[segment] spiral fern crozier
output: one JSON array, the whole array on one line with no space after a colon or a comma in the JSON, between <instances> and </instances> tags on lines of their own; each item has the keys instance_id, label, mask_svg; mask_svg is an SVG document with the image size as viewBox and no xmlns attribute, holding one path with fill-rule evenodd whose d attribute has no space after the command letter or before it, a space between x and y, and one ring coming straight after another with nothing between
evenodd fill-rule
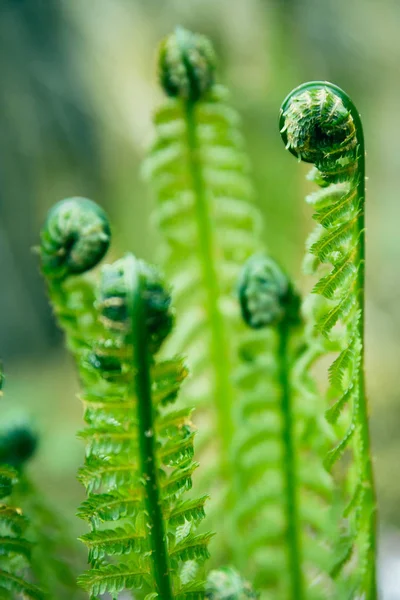
<instances>
[{"instance_id":1,"label":"spiral fern crozier","mask_svg":"<svg viewBox=\"0 0 400 600\"><path fill-rule=\"evenodd\" d=\"M179 600L202 597L203 589L201 565L208 556L207 546L211 534L194 534L197 524L203 519L205 496L184 501L180 498L191 486L191 475L197 465L193 460L194 431L190 419L191 409L175 410L170 408L177 397L181 382L187 374L181 357L157 362L156 355L173 326L170 295L156 270L130 254L103 268L100 279L89 279L79 270L63 271L61 277L46 268L53 229L47 220L43 234L42 259L56 313L67 335L68 344L76 358L81 380L86 426L80 435L86 442L86 460L78 476L87 491L87 498L80 508L79 515L90 524L90 531L81 538L88 549L91 568L79 578L79 583L92 597L109 592L115 599L122 590L144 589L148 599ZM75 198L72 212L75 216L73 242L83 253L79 258L89 269L103 257L109 229L104 213L92 203ZM60 254L59 239L70 240L68 220L63 220L63 203L48 218L57 225L54 246ZM97 249L92 242L94 234L97 238ZM90 255L85 259L84 250Z\"/></svg>"},{"instance_id":2,"label":"spiral fern crozier","mask_svg":"<svg viewBox=\"0 0 400 600\"><path fill-rule=\"evenodd\" d=\"M349 578L345 588L349 598L362 597L368 600L375 600L377 596L375 567L376 535L376 504L371 454L364 367L364 298L365 276L365 153L362 123L354 104L342 90L327 82L312 82L303 85L291 92L282 105L280 121L281 133L287 148L300 159L315 165L311 178L323 188L308 198L315 210L314 218L318 223L308 242L307 268L313 272L319 267L323 275L312 291L323 297L316 325L318 344L325 337L331 352L333 343L340 346L340 352L329 369L329 382L328 398L335 400L326 413L328 421L336 426L341 441L326 455L325 466L330 471L346 450L351 449L354 457L353 468L348 469L347 486L349 497L342 525L341 551L331 571L338 577ZM351 556L352 560L347 569L342 569Z\"/></svg>"}]
</instances>

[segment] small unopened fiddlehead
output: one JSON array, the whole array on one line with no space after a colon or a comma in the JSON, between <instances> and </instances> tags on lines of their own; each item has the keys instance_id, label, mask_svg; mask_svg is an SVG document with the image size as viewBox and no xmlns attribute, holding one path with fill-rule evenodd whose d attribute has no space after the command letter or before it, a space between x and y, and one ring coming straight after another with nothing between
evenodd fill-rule
<instances>
[{"instance_id":1,"label":"small unopened fiddlehead","mask_svg":"<svg viewBox=\"0 0 400 600\"><path fill-rule=\"evenodd\" d=\"M298 296L294 293L291 283L275 261L264 255L254 255L247 262L242 271L238 287L238 294L243 318L247 325L255 329L276 325L285 320L298 320L298 311L299 307Z\"/></svg>"},{"instance_id":2,"label":"small unopened fiddlehead","mask_svg":"<svg viewBox=\"0 0 400 600\"><path fill-rule=\"evenodd\" d=\"M336 426L341 440L326 456L325 465L330 470L348 448L353 449L355 473L350 467L350 486L352 490L342 529L345 533L341 544L342 551L331 571L338 576L344 564L353 556L351 583L347 583L347 590L352 589L352 597L364 597L368 600L374 600L377 596L375 567L376 531L376 505L370 447L367 401L365 391L364 356L364 291L365 269L365 154L362 124L357 110L347 94L334 85L324 82L311 82L301 86L289 94L281 108L280 125L283 139L288 149L302 160L313 163L317 169L312 171L312 179L323 188L308 199L315 209L314 217L318 225L308 244L307 264L313 273L320 265L324 275L315 286L313 292L323 297L326 308L320 312L316 324L316 334L330 346L325 352L331 351L333 339L340 345L341 351L329 369L330 388L327 396L336 400L326 413L328 421Z\"/></svg>"},{"instance_id":3,"label":"small unopened fiddlehead","mask_svg":"<svg viewBox=\"0 0 400 600\"><path fill-rule=\"evenodd\" d=\"M42 268L45 275L50 278L62 278L68 275L82 273L91 269L100 261L107 252L110 240L110 231L107 217L102 209L95 203L87 199L77 197L60 201L49 212L44 226L41 232L41 242L40 251Z\"/></svg>"},{"instance_id":4,"label":"small unopened fiddlehead","mask_svg":"<svg viewBox=\"0 0 400 600\"><path fill-rule=\"evenodd\" d=\"M76 197L63 200L55 204L48 214L40 235L40 245L38 251L40 256L41 268L47 282L49 295L53 309L62 328L66 331L68 348L78 357L88 353L85 339L89 339L98 333L99 325L95 305L94 277L89 273L104 257L109 247L111 236L108 219L102 208L92 201L85 198ZM85 378L86 372L81 368L82 360L77 358L78 366L81 378Z\"/></svg>"},{"instance_id":5,"label":"small unopened fiddlehead","mask_svg":"<svg viewBox=\"0 0 400 600\"><path fill-rule=\"evenodd\" d=\"M181 98L186 100L197 101L209 90L214 82L215 64L215 57L212 45L206 37L189 31L179 27L173 34L165 38L160 45L159 56L159 76L161 85L168 96Z\"/></svg>"},{"instance_id":6,"label":"small unopened fiddlehead","mask_svg":"<svg viewBox=\"0 0 400 600\"><path fill-rule=\"evenodd\" d=\"M7 429L3 432L0 433L0 464L7 464L17 469L23 466L36 452L38 441L37 435L32 428L24 424L20 424Z\"/></svg>"}]
</instances>

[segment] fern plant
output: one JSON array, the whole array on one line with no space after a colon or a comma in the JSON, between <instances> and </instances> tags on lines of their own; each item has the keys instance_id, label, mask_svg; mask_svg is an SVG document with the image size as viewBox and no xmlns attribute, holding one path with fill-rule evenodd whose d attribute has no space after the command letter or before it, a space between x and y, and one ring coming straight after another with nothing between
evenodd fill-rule
<instances>
[{"instance_id":1,"label":"fern plant","mask_svg":"<svg viewBox=\"0 0 400 600\"><path fill-rule=\"evenodd\" d=\"M86 425L80 436L86 441L86 460L78 476L88 491L78 514L90 524L90 532L81 537L88 549L91 568L79 578L79 583L93 596L109 592L115 599L122 590L142 590L148 600L159 597L164 600L204 598L204 586L201 565L208 556L207 546L211 534L194 534L196 527L203 518L205 497L183 500L181 495L192 486L191 474L197 466L193 459L193 430L190 407L178 410L172 407L187 372L181 357L158 361L156 355L173 326L170 296L156 270L129 254L112 264L103 267L100 278L88 278L84 272L97 264L108 248L110 232L106 215L98 206L87 200L78 198L61 202L51 211L42 231L40 248L43 271L49 283L50 296L77 362L81 381Z\"/></svg>"},{"instance_id":2,"label":"fern plant","mask_svg":"<svg viewBox=\"0 0 400 600\"><path fill-rule=\"evenodd\" d=\"M333 501L333 485L319 458L322 449L328 449L329 428L324 425L319 396L309 373L314 357L308 344L304 342L306 327L302 321L299 311L299 298L288 278L274 261L264 254L257 254L250 258L244 266L239 282L238 291L243 318L250 329L269 328L273 333L269 345L259 349L258 369L264 372L264 383L254 391L263 401L254 406L248 405L244 417L248 431L259 431L259 440L254 433L250 440L257 440L246 447L238 447L237 461L245 460L247 465L247 479L242 483L244 507L256 504L257 510L244 511L240 504L237 508L238 524L244 539L249 540L247 561L249 570L257 586L263 591L262 599L300 600L336 598L334 585L330 576L331 554L331 539L334 532L329 509Z\"/></svg>"},{"instance_id":3,"label":"fern plant","mask_svg":"<svg viewBox=\"0 0 400 600\"><path fill-rule=\"evenodd\" d=\"M253 193L238 113L230 106L228 91L216 82L214 50L206 37L179 28L162 42L159 53L159 79L167 97L154 115L155 139L144 165L144 173L154 189L157 200L155 219L162 237L159 253L159 260L173 287L176 307L182 318L168 344L169 351L175 352L183 347L188 356L191 376L183 389L182 406L196 406L196 420L203 425L196 445L214 467L199 471L201 489L211 489L213 514L218 521L221 510L227 515L225 532L220 536L220 542L225 544L225 556L231 559L242 552L242 546L232 534L230 511L235 503L236 478L238 466L233 464L233 441L241 425L238 419L240 376L238 370L239 350L243 337L248 338L232 293L243 261L262 247L261 237L262 219L252 202Z\"/></svg>"},{"instance_id":4,"label":"fern plant","mask_svg":"<svg viewBox=\"0 0 400 600\"><path fill-rule=\"evenodd\" d=\"M21 436L12 435L10 431L0 439L1 446L0 455L0 586L0 597L9 600L13 598L23 597L32 600L42 600L45 596L44 592L32 581L32 544L25 535L29 525L29 521L15 500L14 491L19 478L18 469L25 460L29 459L34 447L30 444L15 443L21 441ZM2 395L3 372L1 368L0 373L0 395ZM17 445L18 453L13 451Z\"/></svg>"},{"instance_id":5,"label":"fern plant","mask_svg":"<svg viewBox=\"0 0 400 600\"><path fill-rule=\"evenodd\" d=\"M359 114L347 94L332 84L312 81L297 88L285 100L281 109L281 133L287 148L301 160L315 165L310 178L322 188L308 198L315 211L314 217L318 224L308 243L307 269L313 273L320 267L322 276L312 291L323 298L313 309L318 313L314 336L321 347L326 337L325 353L332 351L332 344L339 348L339 352L329 369L329 387L327 396L331 404L326 413L327 420L335 426L339 441L325 456L325 466L330 472L344 453L350 450L354 461L337 467L337 476L344 486L348 496L348 503L343 514L341 540L333 573L344 580L343 597L373 600L378 596L375 568L376 534L376 504L371 456L364 366L365 220L365 155L363 129Z\"/></svg>"},{"instance_id":6,"label":"fern plant","mask_svg":"<svg viewBox=\"0 0 400 600\"><path fill-rule=\"evenodd\" d=\"M67 528L59 514L54 511L51 505L47 504L40 490L36 489L28 473L28 463L35 454L37 445L37 436L30 425L26 423L11 425L0 432L0 462L1 468L15 470L15 478L10 497L13 507L4 507L16 515L29 515L29 520L24 517L21 521L26 524L23 532L26 538L26 547L29 551L29 581L32 581L50 597L62 599L72 599L80 596L76 583L76 577L74 572L73 563L76 556L74 542L67 533Z\"/></svg>"}]
</instances>

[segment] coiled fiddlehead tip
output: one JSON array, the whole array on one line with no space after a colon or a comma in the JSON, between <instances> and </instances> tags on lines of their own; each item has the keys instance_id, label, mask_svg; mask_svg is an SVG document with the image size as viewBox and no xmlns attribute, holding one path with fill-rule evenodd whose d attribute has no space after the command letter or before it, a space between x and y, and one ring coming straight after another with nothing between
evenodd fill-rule
<instances>
[{"instance_id":1,"label":"coiled fiddlehead tip","mask_svg":"<svg viewBox=\"0 0 400 600\"><path fill-rule=\"evenodd\" d=\"M363 133L359 129L359 119L354 117L358 114L352 102L345 92L336 86L327 82L320 82L316 81L303 84L292 91L286 98L281 106L279 126L282 138L288 150L297 157L305 162L312 163L322 170L333 161L354 162L356 158L357 146L361 141L357 139Z\"/></svg>"},{"instance_id":2,"label":"coiled fiddlehead tip","mask_svg":"<svg viewBox=\"0 0 400 600\"><path fill-rule=\"evenodd\" d=\"M94 202L85 198L75 197L60 201L50 210L41 232L41 243L39 251L41 256L42 268L45 275L52 278L63 278L69 275L81 274L97 265L107 252L110 242L111 235L109 223L107 216L103 209Z\"/></svg>"},{"instance_id":3,"label":"coiled fiddlehead tip","mask_svg":"<svg viewBox=\"0 0 400 600\"><path fill-rule=\"evenodd\" d=\"M214 83L215 63L215 54L211 43L205 36L193 33L185 29L178 27L176 31L165 38L161 43L159 53L159 74L160 82L167 95L174 97L179 97L186 100L196 101L203 97Z\"/></svg>"},{"instance_id":4,"label":"coiled fiddlehead tip","mask_svg":"<svg viewBox=\"0 0 400 600\"><path fill-rule=\"evenodd\" d=\"M173 315L171 309L171 297L169 292L166 288L157 269L143 261L137 260L131 255L127 255L121 259L110 265L105 265L102 271L100 290L99 306L105 325L111 329L125 331L129 327L130 309L128 304L130 296L129 287L132 283L132 268L138 268L142 277L143 285L141 293L145 308L146 327L150 342L150 352L155 354L173 327Z\"/></svg>"},{"instance_id":5,"label":"coiled fiddlehead tip","mask_svg":"<svg viewBox=\"0 0 400 600\"><path fill-rule=\"evenodd\" d=\"M227 567L211 571L207 577L206 588L206 598L210 600L229 600L233 599L238 600L247 600L251 599L256 600L259 598L259 594L255 592L250 583L243 579L239 573L234 568L228 567Z\"/></svg>"},{"instance_id":6,"label":"coiled fiddlehead tip","mask_svg":"<svg viewBox=\"0 0 400 600\"><path fill-rule=\"evenodd\" d=\"M255 254L245 264L240 275L238 287L238 295L243 319L251 328L256 329L276 325L286 319L292 322L298 321L300 300L298 296L294 291L288 278L275 261L263 254Z\"/></svg>"},{"instance_id":7,"label":"coiled fiddlehead tip","mask_svg":"<svg viewBox=\"0 0 400 600\"><path fill-rule=\"evenodd\" d=\"M35 431L28 424L21 424L10 427L6 430L0 433L0 464L6 464L18 468L22 467L35 454L38 444L38 437Z\"/></svg>"}]
</instances>

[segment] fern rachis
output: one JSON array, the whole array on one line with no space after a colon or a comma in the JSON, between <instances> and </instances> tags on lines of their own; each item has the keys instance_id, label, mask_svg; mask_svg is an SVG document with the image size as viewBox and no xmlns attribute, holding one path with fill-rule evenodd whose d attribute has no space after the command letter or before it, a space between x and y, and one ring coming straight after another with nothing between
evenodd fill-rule
<instances>
[{"instance_id":1,"label":"fern rachis","mask_svg":"<svg viewBox=\"0 0 400 600\"><path fill-rule=\"evenodd\" d=\"M367 400L365 391L364 344L365 231L365 154L362 124L358 113L349 97L337 87L323 82L312 82L295 89L283 103L281 111L281 132L287 147L292 153L304 161L313 163L317 169L312 178L324 188L313 199L316 210L314 217L321 225L323 232L309 247L309 251L316 259L316 263L330 263L333 269L314 286L314 293L325 295L327 307L317 319L317 332L331 339L333 329L341 344L340 353L329 370L330 385L329 396L337 399L326 413L330 422L340 422L338 434L341 438L336 447L326 456L325 465L331 469L348 447L352 447L356 472L350 474L351 498L345 517L350 518L351 530L347 540L348 548L344 554L348 559L354 552L357 563L348 586L354 595L363 594L369 600L375 600L377 596L375 565L376 537L376 503L371 455ZM344 558L335 572L337 576L345 563ZM347 405L351 414L346 418L343 412Z\"/></svg>"}]
</instances>

